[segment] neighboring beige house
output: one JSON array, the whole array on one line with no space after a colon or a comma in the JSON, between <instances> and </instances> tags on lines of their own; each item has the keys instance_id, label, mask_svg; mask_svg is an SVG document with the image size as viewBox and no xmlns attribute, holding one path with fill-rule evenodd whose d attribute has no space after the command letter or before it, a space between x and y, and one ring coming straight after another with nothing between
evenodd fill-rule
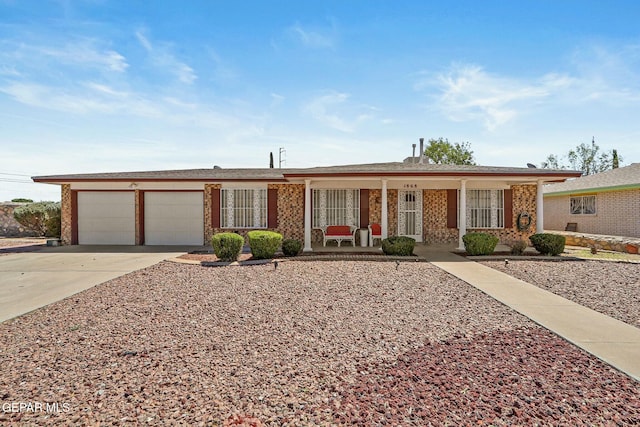
<instances>
[{"instance_id":1,"label":"neighboring beige house","mask_svg":"<svg viewBox=\"0 0 640 427\"><path fill-rule=\"evenodd\" d=\"M640 163L635 163L628 166L555 184L544 186L544 228L548 230L565 230L568 223L574 223L578 226L576 231L582 233L632 237L640 237Z\"/></svg>"},{"instance_id":2,"label":"neighboring beige house","mask_svg":"<svg viewBox=\"0 0 640 427\"><path fill-rule=\"evenodd\" d=\"M231 230L243 234L252 229L270 229L303 241L305 251L312 251L312 245L322 241L320 227L328 225L354 225L363 229L373 223L381 224L383 236L406 235L423 242L448 242L461 244L461 237L469 231L485 231L496 235L504 242L522 238L543 229L538 206L542 205L542 186L546 183L563 181L581 175L575 171L503 167L436 165L411 158L403 162L292 169L226 169L222 168L144 172L99 173L33 177L36 182L61 185L62 217L62 240L64 244L193 245L207 244L214 233ZM532 220L527 228L518 229L518 216L526 212Z\"/></svg>"}]
</instances>

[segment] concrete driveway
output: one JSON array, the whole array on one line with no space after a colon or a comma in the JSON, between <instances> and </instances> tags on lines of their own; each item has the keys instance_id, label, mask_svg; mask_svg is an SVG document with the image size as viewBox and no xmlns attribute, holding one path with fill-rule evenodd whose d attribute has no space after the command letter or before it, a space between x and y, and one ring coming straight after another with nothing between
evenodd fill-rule
<instances>
[{"instance_id":1,"label":"concrete driveway","mask_svg":"<svg viewBox=\"0 0 640 427\"><path fill-rule=\"evenodd\" d=\"M67 247L47 248L34 252L18 253L0 256L0 322L13 318L67 297L124 274L153 265L163 260L181 255L195 248L170 246L158 247L134 246L65 246Z\"/></svg>"}]
</instances>

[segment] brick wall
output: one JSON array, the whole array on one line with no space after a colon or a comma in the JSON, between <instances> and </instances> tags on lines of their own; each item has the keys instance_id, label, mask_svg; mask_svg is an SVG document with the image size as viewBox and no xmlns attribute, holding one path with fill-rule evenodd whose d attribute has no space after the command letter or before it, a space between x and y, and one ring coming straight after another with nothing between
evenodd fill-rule
<instances>
[{"instance_id":1,"label":"brick wall","mask_svg":"<svg viewBox=\"0 0 640 427\"><path fill-rule=\"evenodd\" d=\"M640 222L638 218L640 211L640 189L632 190L604 192L596 194L596 215L570 215L570 196L547 196L544 200L544 225L546 230L564 230L568 222L575 222L578 226L577 231L581 233L598 234L633 237L640 237Z\"/></svg>"},{"instance_id":2,"label":"brick wall","mask_svg":"<svg viewBox=\"0 0 640 427\"><path fill-rule=\"evenodd\" d=\"M72 201L71 188L70 184L62 184L61 187L61 242L63 245L67 245L71 244L72 240Z\"/></svg>"},{"instance_id":3,"label":"brick wall","mask_svg":"<svg viewBox=\"0 0 640 427\"><path fill-rule=\"evenodd\" d=\"M269 184L268 189L278 189L278 227L271 229L282 234L286 238L304 239L304 184ZM513 227L509 229L491 230L468 230L486 232L497 235L503 243L518 239L526 238L536 231L536 213L535 209L536 193L536 185L517 185L512 187L513 199ZM447 190L423 190L423 240L428 243L455 243L458 237L456 228L447 228ZM70 244L72 239L71 218L71 189L69 184L63 184L61 188L62 222L62 244ZM221 189L221 184L205 184L204 193L204 237L207 245L214 233L236 230L213 228L211 213L212 206L211 189ZM391 189L387 191L388 207L388 235L392 236L397 234L398 190ZM370 189L369 194L369 223L381 223L381 203L382 195L380 189ZM522 232L516 229L517 215L523 211L529 212L533 220L528 231ZM136 191L136 242L140 244L139 204L141 192ZM640 208L640 191L635 191L633 204L625 212L638 212ZM311 240L315 243L323 241L320 230L313 230ZM246 236L247 230L239 229L239 234ZM549 199L545 199L546 206Z\"/></svg>"},{"instance_id":4,"label":"brick wall","mask_svg":"<svg viewBox=\"0 0 640 427\"><path fill-rule=\"evenodd\" d=\"M305 186L302 184L269 184L268 189L277 189L278 193L278 226L276 230L283 235L283 239L293 239L304 240L304 208Z\"/></svg>"},{"instance_id":5,"label":"brick wall","mask_svg":"<svg viewBox=\"0 0 640 427\"><path fill-rule=\"evenodd\" d=\"M495 235L499 238L501 243L507 244L516 240L528 240L528 237L536 232L537 217L536 204L537 185L516 185L511 186L513 199L513 206L512 219L513 227L506 229L467 229L467 232L482 232ZM524 231L517 230L517 216L522 212L528 212L532 219L529 229Z\"/></svg>"},{"instance_id":6,"label":"brick wall","mask_svg":"<svg viewBox=\"0 0 640 427\"><path fill-rule=\"evenodd\" d=\"M268 228L268 230L275 231L283 235L283 239L297 239L303 241L304 237L304 192L305 186L301 184L269 184L267 189L276 189L278 196L277 202L278 208L278 226L275 228ZM221 184L205 184L205 191L204 207L205 211L205 241L208 245L212 236L217 233L224 232L236 232L246 238L247 232L252 229L232 229L212 228L211 211L212 208L211 189L221 189Z\"/></svg>"},{"instance_id":7,"label":"brick wall","mask_svg":"<svg viewBox=\"0 0 640 427\"><path fill-rule=\"evenodd\" d=\"M458 238L458 228L447 228L447 190L423 190L423 241L426 243L450 243L457 242Z\"/></svg>"}]
</instances>

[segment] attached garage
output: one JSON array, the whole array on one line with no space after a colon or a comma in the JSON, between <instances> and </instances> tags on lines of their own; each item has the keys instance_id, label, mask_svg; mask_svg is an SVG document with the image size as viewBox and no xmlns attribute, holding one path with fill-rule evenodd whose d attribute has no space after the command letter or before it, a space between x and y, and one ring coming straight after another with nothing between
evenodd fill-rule
<instances>
[{"instance_id":1,"label":"attached garage","mask_svg":"<svg viewBox=\"0 0 640 427\"><path fill-rule=\"evenodd\" d=\"M175 191L171 192L155 191L145 191L144 196L144 244L149 245L203 245L204 239L204 204L203 191Z\"/></svg>"},{"instance_id":2,"label":"attached garage","mask_svg":"<svg viewBox=\"0 0 640 427\"><path fill-rule=\"evenodd\" d=\"M117 192L107 191L78 191L77 196L77 221L78 243L89 245L135 245L135 197L132 191Z\"/></svg>"}]
</instances>

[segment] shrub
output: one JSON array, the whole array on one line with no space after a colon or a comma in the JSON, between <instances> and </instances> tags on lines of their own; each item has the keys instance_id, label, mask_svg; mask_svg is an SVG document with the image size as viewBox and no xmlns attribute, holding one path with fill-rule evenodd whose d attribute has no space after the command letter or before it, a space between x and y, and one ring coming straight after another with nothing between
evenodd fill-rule
<instances>
[{"instance_id":1,"label":"shrub","mask_svg":"<svg viewBox=\"0 0 640 427\"><path fill-rule=\"evenodd\" d=\"M61 207L59 202L57 203L50 203L45 206L46 217L45 224L45 236L48 237L61 238Z\"/></svg>"},{"instance_id":2,"label":"shrub","mask_svg":"<svg viewBox=\"0 0 640 427\"><path fill-rule=\"evenodd\" d=\"M286 239L282 241L282 250L285 256L295 256L299 254L302 249L303 245L301 241L296 239Z\"/></svg>"},{"instance_id":3,"label":"shrub","mask_svg":"<svg viewBox=\"0 0 640 427\"><path fill-rule=\"evenodd\" d=\"M547 233L538 233L538 234L531 235L529 239L534 247L537 251L544 255L550 255L554 256L559 254L563 252L564 250L566 240L564 236Z\"/></svg>"},{"instance_id":4,"label":"shrub","mask_svg":"<svg viewBox=\"0 0 640 427\"><path fill-rule=\"evenodd\" d=\"M415 239L405 236L393 236L382 240L382 249L385 255L406 256L412 256L415 245Z\"/></svg>"},{"instance_id":5,"label":"shrub","mask_svg":"<svg viewBox=\"0 0 640 427\"><path fill-rule=\"evenodd\" d=\"M514 255L523 255L525 251L528 246L527 242L524 240L514 240L510 246L511 246L511 254Z\"/></svg>"},{"instance_id":6,"label":"shrub","mask_svg":"<svg viewBox=\"0 0 640 427\"><path fill-rule=\"evenodd\" d=\"M11 202L16 203L33 203L33 201L32 199L22 198L15 198L11 200Z\"/></svg>"},{"instance_id":7,"label":"shrub","mask_svg":"<svg viewBox=\"0 0 640 427\"><path fill-rule=\"evenodd\" d=\"M282 235L276 232L259 230L255 230L248 232L249 244L254 259L265 259L272 258L282 243Z\"/></svg>"},{"instance_id":8,"label":"shrub","mask_svg":"<svg viewBox=\"0 0 640 427\"><path fill-rule=\"evenodd\" d=\"M60 237L60 226L61 210L59 202L40 202L36 203L31 203L17 207L14 211L14 218L22 225L28 229L37 233L42 236L55 237Z\"/></svg>"},{"instance_id":9,"label":"shrub","mask_svg":"<svg viewBox=\"0 0 640 427\"><path fill-rule=\"evenodd\" d=\"M493 253L499 240L496 236L485 233L469 233L463 236L463 242L465 247L465 251L470 255L474 256L479 255L489 255Z\"/></svg>"},{"instance_id":10,"label":"shrub","mask_svg":"<svg viewBox=\"0 0 640 427\"><path fill-rule=\"evenodd\" d=\"M212 238L212 244L215 255L222 261L236 261L241 251L244 244L244 238L236 233L217 233Z\"/></svg>"}]
</instances>

